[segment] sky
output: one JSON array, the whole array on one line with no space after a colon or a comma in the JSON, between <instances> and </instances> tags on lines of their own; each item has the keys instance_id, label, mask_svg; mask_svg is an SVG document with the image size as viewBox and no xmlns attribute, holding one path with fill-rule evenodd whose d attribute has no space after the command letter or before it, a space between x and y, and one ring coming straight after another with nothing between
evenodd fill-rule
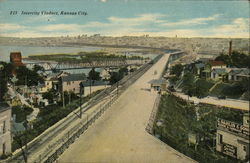
<instances>
[{"instance_id":1,"label":"sky","mask_svg":"<svg viewBox=\"0 0 250 163\"><path fill-rule=\"evenodd\" d=\"M0 36L11 37L33 37L74 36L86 34L89 36L95 34L100 34L104 36L136 36L147 35L152 36L177 37L211 37L234 38L249 38L249 2L245 0L196 0L192 1L188 0L107 0L16 0L0 0ZM44 11L52 13L42 14ZM68 12L68 14L61 14L61 12Z\"/></svg>"}]
</instances>

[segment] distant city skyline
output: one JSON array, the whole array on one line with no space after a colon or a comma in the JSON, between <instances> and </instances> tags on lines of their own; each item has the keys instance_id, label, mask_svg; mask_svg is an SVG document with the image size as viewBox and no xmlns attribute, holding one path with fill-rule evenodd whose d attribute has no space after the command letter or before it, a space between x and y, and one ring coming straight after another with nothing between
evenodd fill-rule
<instances>
[{"instance_id":1,"label":"distant city skyline","mask_svg":"<svg viewBox=\"0 0 250 163\"><path fill-rule=\"evenodd\" d=\"M89 0L83 1L75 0L71 1L61 0L48 1L34 0L0 0L0 36L5 37L37 37L70 36L100 34L104 36L139 36L143 35L171 37L210 37L233 38L249 38L249 3L247 0L235 1L221 1L217 0L205 1L191 1L183 0L179 1L147 0Z\"/></svg>"}]
</instances>

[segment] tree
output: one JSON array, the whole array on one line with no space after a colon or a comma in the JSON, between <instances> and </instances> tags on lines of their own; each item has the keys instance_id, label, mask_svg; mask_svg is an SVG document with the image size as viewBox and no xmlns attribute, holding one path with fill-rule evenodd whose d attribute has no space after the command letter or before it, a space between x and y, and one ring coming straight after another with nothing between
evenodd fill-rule
<instances>
[{"instance_id":1,"label":"tree","mask_svg":"<svg viewBox=\"0 0 250 163\"><path fill-rule=\"evenodd\" d=\"M117 82L123 78L124 76L128 74L128 69L125 67L121 68L120 68L118 72L111 72L110 83L111 84L113 84Z\"/></svg>"},{"instance_id":2,"label":"tree","mask_svg":"<svg viewBox=\"0 0 250 163\"><path fill-rule=\"evenodd\" d=\"M179 64L174 65L172 68L171 66L170 74L173 74L179 77L181 74L183 70L183 65Z\"/></svg>"},{"instance_id":3,"label":"tree","mask_svg":"<svg viewBox=\"0 0 250 163\"><path fill-rule=\"evenodd\" d=\"M128 70L127 67L122 67L124 68L120 68L118 72L119 72L119 74L123 77L128 74Z\"/></svg>"},{"instance_id":4,"label":"tree","mask_svg":"<svg viewBox=\"0 0 250 163\"><path fill-rule=\"evenodd\" d=\"M233 51L231 56L221 53L218 57L215 58L216 61L222 61L228 65L231 66L233 66L241 68L246 67L250 68L250 56L242 52L234 51Z\"/></svg>"},{"instance_id":5,"label":"tree","mask_svg":"<svg viewBox=\"0 0 250 163\"><path fill-rule=\"evenodd\" d=\"M100 80L101 79L100 74L100 72L95 71L95 68L92 68L88 75L88 79L93 80Z\"/></svg>"},{"instance_id":6,"label":"tree","mask_svg":"<svg viewBox=\"0 0 250 163\"><path fill-rule=\"evenodd\" d=\"M4 101L3 100L3 98L4 96L7 91L7 82L9 81L12 76L12 68L13 68L11 64L9 63L4 62L0 62L0 67L1 65L0 70L0 102Z\"/></svg>"},{"instance_id":7,"label":"tree","mask_svg":"<svg viewBox=\"0 0 250 163\"><path fill-rule=\"evenodd\" d=\"M110 83L111 85L117 82L121 79L121 77L118 72L111 72Z\"/></svg>"},{"instance_id":8,"label":"tree","mask_svg":"<svg viewBox=\"0 0 250 163\"><path fill-rule=\"evenodd\" d=\"M24 66L22 66L17 68L16 73L18 81L17 80L17 85L23 85L27 84L29 86L34 86L39 84L37 83L44 83L44 79L34 70L31 70Z\"/></svg>"},{"instance_id":9,"label":"tree","mask_svg":"<svg viewBox=\"0 0 250 163\"><path fill-rule=\"evenodd\" d=\"M190 96L194 95L196 90L195 83L194 84L195 79L193 74L191 73L186 73L183 78L183 86L184 84L183 89L183 91L184 93L189 95Z\"/></svg>"},{"instance_id":10,"label":"tree","mask_svg":"<svg viewBox=\"0 0 250 163\"><path fill-rule=\"evenodd\" d=\"M54 101L54 99L55 91L52 89L50 90L47 92L46 92L42 95L44 99L47 99L49 103L53 103Z\"/></svg>"}]
</instances>

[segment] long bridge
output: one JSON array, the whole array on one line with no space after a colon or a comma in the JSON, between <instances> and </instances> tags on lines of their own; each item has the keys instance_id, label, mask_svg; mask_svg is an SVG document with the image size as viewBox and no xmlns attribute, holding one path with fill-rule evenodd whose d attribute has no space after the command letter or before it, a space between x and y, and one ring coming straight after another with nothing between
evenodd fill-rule
<instances>
[{"instance_id":1,"label":"long bridge","mask_svg":"<svg viewBox=\"0 0 250 163\"><path fill-rule=\"evenodd\" d=\"M68 61L61 62L49 61L42 61L30 60L26 61L27 68L28 67L33 67L34 65L38 65L43 67L45 70L46 71L52 71L67 70L78 69L97 68L117 67L131 66L135 65L136 66L140 66L150 61L150 59L119 59L115 58L101 59L95 59L97 58L89 60L76 62Z\"/></svg>"}]
</instances>

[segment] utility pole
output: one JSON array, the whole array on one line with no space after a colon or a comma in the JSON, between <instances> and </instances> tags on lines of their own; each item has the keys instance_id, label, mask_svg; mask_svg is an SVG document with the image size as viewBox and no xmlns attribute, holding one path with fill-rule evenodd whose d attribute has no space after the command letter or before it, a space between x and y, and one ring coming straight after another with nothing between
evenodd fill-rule
<instances>
[{"instance_id":1,"label":"utility pole","mask_svg":"<svg viewBox=\"0 0 250 163\"><path fill-rule=\"evenodd\" d=\"M64 91L62 89L62 97L63 105L63 109L65 106L65 100L64 95Z\"/></svg>"},{"instance_id":2,"label":"utility pole","mask_svg":"<svg viewBox=\"0 0 250 163\"><path fill-rule=\"evenodd\" d=\"M90 96L91 98L92 90L91 91L92 84L92 76L90 79Z\"/></svg>"},{"instance_id":3,"label":"utility pole","mask_svg":"<svg viewBox=\"0 0 250 163\"><path fill-rule=\"evenodd\" d=\"M119 93L118 89L119 87L119 81L117 81L117 97Z\"/></svg>"},{"instance_id":4,"label":"utility pole","mask_svg":"<svg viewBox=\"0 0 250 163\"><path fill-rule=\"evenodd\" d=\"M69 105L71 102L71 92L69 92Z\"/></svg>"},{"instance_id":5,"label":"utility pole","mask_svg":"<svg viewBox=\"0 0 250 163\"><path fill-rule=\"evenodd\" d=\"M82 118L82 94L84 94L84 87L82 82L81 81L79 85L80 87L80 102L79 100L80 104L80 118Z\"/></svg>"}]
</instances>

